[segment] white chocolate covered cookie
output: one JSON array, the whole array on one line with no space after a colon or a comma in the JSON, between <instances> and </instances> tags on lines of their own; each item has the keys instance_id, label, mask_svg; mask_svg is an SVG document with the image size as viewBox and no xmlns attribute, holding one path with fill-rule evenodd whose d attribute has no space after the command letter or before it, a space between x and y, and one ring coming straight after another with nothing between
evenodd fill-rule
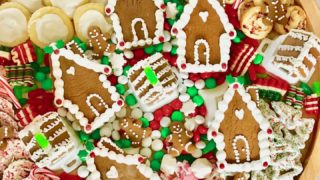
<instances>
[{"instance_id":1,"label":"white chocolate covered cookie","mask_svg":"<svg viewBox=\"0 0 320 180\"><path fill-rule=\"evenodd\" d=\"M89 3L77 8L74 14L74 25L76 32L77 36L83 41L88 41L89 37L88 36L88 29L93 26L97 26L101 29L102 33L107 33L112 34L113 29L111 20L108 17L104 16L104 5L100 3Z\"/></svg>"},{"instance_id":2,"label":"white chocolate covered cookie","mask_svg":"<svg viewBox=\"0 0 320 180\"><path fill-rule=\"evenodd\" d=\"M12 2L8 3L5 3L0 6L0 45L11 47L18 45L24 42L29 38L27 30L27 27L28 21L30 17L30 12L24 7L18 3Z\"/></svg>"},{"instance_id":3,"label":"white chocolate covered cookie","mask_svg":"<svg viewBox=\"0 0 320 180\"><path fill-rule=\"evenodd\" d=\"M42 0L8 0L11 2L16 2L21 4L25 7L31 12L34 12L42 7L43 7L43 3Z\"/></svg>"},{"instance_id":4,"label":"white chocolate covered cookie","mask_svg":"<svg viewBox=\"0 0 320 180\"><path fill-rule=\"evenodd\" d=\"M41 47L44 47L55 41L60 40L67 42L71 40L74 34L73 26L71 21L65 13L60 9L53 7L45 7L36 11L31 17L28 26L28 31L32 42Z\"/></svg>"},{"instance_id":5,"label":"white chocolate covered cookie","mask_svg":"<svg viewBox=\"0 0 320 180\"><path fill-rule=\"evenodd\" d=\"M287 8L286 18L289 19L284 23L275 23L275 25L274 27L276 32L281 33L279 34L284 34L288 33L291 29L306 29L307 21L307 17L305 12L301 7L297 6L291 6Z\"/></svg>"},{"instance_id":6,"label":"white chocolate covered cookie","mask_svg":"<svg viewBox=\"0 0 320 180\"><path fill-rule=\"evenodd\" d=\"M74 12L76 9L78 7L89 2L89 0L45 0L45 4L48 5L49 5L62 9L71 19L73 16Z\"/></svg>"}]
</instances>

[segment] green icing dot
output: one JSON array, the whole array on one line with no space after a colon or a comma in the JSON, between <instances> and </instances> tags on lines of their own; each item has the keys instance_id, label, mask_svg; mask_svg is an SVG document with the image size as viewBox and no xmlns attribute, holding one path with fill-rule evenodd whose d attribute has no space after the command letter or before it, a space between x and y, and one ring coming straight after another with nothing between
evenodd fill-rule
<instances>
[{"instance_id":1,"label":"green icing dot","mask_svg":"<svg viewBox=\"0 0 320 180\"><path fill-rule=\"evenodd\" d=\"M257 65L262 63L264 59L263 55L259 54L257 54L253 62L253 63Z\"/></svg>"},{"instance_id":2,"label":"green icing dot","mask_svg":"<svg viewBox=\"0 0 320 180\"><path fill-rule=\"evenodd\" d=\"M173 47L172 45L171 53L172 55L176 55L177 53L177 49L178 47L174 45Z\"/></svg>"},{"instance_id":3,"label":"green icing dot","mask_svg":"<svg viewBox=\"0 0 320 180\"><path fill-rule=\"evenodd\" d=\"M79 154L77 154L81 161L86 161L86 157L87 157L89 153L85 150L81 150L77 153Z\"/></svg>"},{"instance_id":4,"label":"green icing dot","mask_svg":"<svg viewBox=\"0 0 320 180\"><path fill-rule=\"evenodd\" d=\"M101 138L100 133L100 129L97 129L91 133L91 138L95 140L99 140Z\"/></svg>"},{"instance_id":5,"label":"green icing dot","mask_svg":"<svg viewBox=\"0 0 320 180\"><path fill-rule=\"evenodd\" d=\"M192 99L192 100L197 106L201 106L204 102L203 98L201 96L197 95L198 96L194 96Z\"/></svg>"},{"instance_id":6,"label":"green icing dot","mask_svg":"<svg viewBox=\"0 0 320 180\"><path fill-rule=\"evenodd\" d=\"M174 111L171 116L171 120L174 121L182 122L184 118L184 114L180 111Z\"/></svg>"},{"instance_id":7,"label":"green icing dot","mask_svg":"<svg viewBox=\"0 0 320 180\"><path fill-rule=\"evenodd\" d=\"M143 117L141 118L140 119L142 123L142 127L144 128L149 127L150 123L148 119Z\"/></svg>"},{"instance_id":8,"label":"green icing dot","mask_svg":"<svg viewBox=\"0 0 320 180\"><path fill-rule=\"evenodd\" d=\"M42 88L45 90L52 90L53 88L53 84L52 79L49 78L47 79L43 81L42 81L41 85L42 83Z\"/></svg>"},{"instance_id":9,"label":"green icing dot","mask_svg":"<svg viewBox=\"0 0 320 180\"><path fill-rule=\"evenodd\" d=\"M90 151L92 151L94 148L94 144L92 142L88 141L87 141L85 145L87 150Z\"/></svg>"},{"instance_id":10,"label":"green icing dot","mask_svg":"<svg viewBox=\"0 0 320 180\"><path fill-rule=\"evenodd\" d=\"M145 48L144 47L144 51L145 53L150 55L155 53L155 46L150 46Z\"/></svg>"},{"instance_id":11,"label":"green icing dot","mask_svg":"<svg viewBox=\"0 0 320 180\"><path fill-rule=\"evenodd\" d=\"M235 44L239 44L241 42L241 38L237 36L233 39L233 41Z\"/></svg>"},{"instance_id":12,"label":"green icing dot","mask_svg":"<svg viewBox=\"0 0 320 180\"><path fill-rule=\"evenodd\" d=\"M161 137L165 139L171 132L169 128L167 127L165 127L161 129Z\"/></svg>"},{"instance_id":13,"label":"green icing dot","mask_svg":"<svg viewBox=\"0 0 320 180\"><path fill-rule=\"evenodd\" d=\"M41 83L44 79L45 81L46 76L43 72L37 72L35 75L36 80L40 81Z\"/></svg>"},{"instance_id":14,"label":"green icing dot","mask_svg":"<svg viewBox=\"0 0 320 180\"><path fill-rule=\"evenodd\" d=\"M156 160L152 160L150 164L150 167L155 171L159 171L160 169L161 163L160 162Z\"/></svg>"},{"instance_id":15,"label":"green icing dot","mask_svg":"<svg viewBox=\"0 0 320 180\"><path fill-rule=\"evenodd\" d=\"M126 76L127 76L127 74L129 70L131 67L132 66L127 65L129 66L125 66L123 69L123 75Z\"/></svg>"},{"instance_id":16,"label":"green icing dot","mask_svg":"<svg viewBox=\"0 0 320 180\"><path fill-rule=\"evenodd\" d=\"M148 66L144 68L144 72L147 78L150 83L150 84L155 85L158 83L158 78L156 74L150 66Z\"/></svg>"},{"instance_id":17,"label":"green icing dot","mask_svg":"<svg viewBox=\"0 0 320 180\"><path fill-rule=\"evenodd\" d=\"M209 78L205 80L205 87L209 89L211 89L216 88L217 84L216 85L216 80L213 78Z\"/></svg>"},{"instance_id":18,"label":"green icing dot","mask_svg":"<svg viewBox=\"0 0 320 180\"><path fill-rule=\"evenodd\" d=\"M109 59L109 57L105 56L104 55L101 59L101 64L108 65L110 64Z\"/></svg>"},{"instance_id":19,"label":"green icing dot","mask_svg":"<svg viewBox=\"0 0 320 180\"><path fill-rule=\"evenodd\" d=\"M214 141L212 140L210 140L206 145L204 149L202 149L202 153L205 154L209 153L210 152L215 150L216 149L216 145Z\"/></svg>"},{"instance_id":20,"label":"green icing dot","mask_svg":"<svg viewBox=\"0 0 320 180\"><path fill-rule=\"evenodd\" d=\"M192 97L196 96L197 94L198 96L198 89L194 86L190 87L187 88L187 93Z\"/></svg>"},{"instance_id":21,"label":"green icing dot","mask_svg":"<svg viewBox=\"0 0 320 180\"><path fill-rule=\"evenodd\" d=\"M117 92L121 95L125 95L124 94L126 91L126 89L124 85L122 84L117 84L116 87Z\"/></svg>"},{"instance_id":22,"label":"green icing dot","mask_svg":"<svg viewBox=\"0 0 320 180\"><path fill-rule=\"evenodd\" d=\"M153 154L153 158L157 160L161 160L163 158L164 154L164 152L160 150L161 151L157 151Z\"/></svg>"},{"instance_id":23,"label":"green icing dot","mask_svg":"<svg viewBox=\"0 0 320 180\"><path fill-rule=\"evenodd\" d=\"M45 149L49 146L49 142L45 135L41 133L36 133L34 136L35 140L38 144L40 147L40 148Z\"/></svg>"},{"instance_id":24,"label":"green icing dot","mask_svg":"<svg viewBox=\"0 0 320 180\"><path fill-rule=\"evenodd\" d=\"M136 98L133 94L130 94L126 96L125 101L127 105L132 106L136 104L137 103L137 99Z\"/></svg>"},{"instance_id":25,"label":"green icing dot","mask_svg":"<svg viewBox=\"0 0 320 180\"><path fill-rule=\"evenodd\" d=\"M87 142L85 141L89 140L89 134L88 136L85 132L81 131L79 133L80 140L83 142Z\"/></svg>"}]
</instances>

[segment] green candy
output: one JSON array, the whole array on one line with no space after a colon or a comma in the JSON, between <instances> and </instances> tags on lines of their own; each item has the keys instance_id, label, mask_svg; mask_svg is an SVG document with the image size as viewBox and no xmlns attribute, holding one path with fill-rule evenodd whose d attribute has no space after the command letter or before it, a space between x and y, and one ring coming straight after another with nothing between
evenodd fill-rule
<instances>
[{"instance_id":1,"label":"green candy","mask_svg":"<svg viewBox=\"0 0 320 180\"><path fill-rule=\"evenodd\" d=\"M188 87L187 90L187 94L191 95L190 96L190 97L194 97L194 96L198 95L198 89L194 86L190 87Z\"/></svg>"},{"instance_id":2,"label":"green candy","mask_svg":"<svg viewBox=\"0 0 320 180\"><path fill-rule=\"evenodd\" d=\"M173 121L182 122L184 118L184 114L180 111L174 111L171 116L171 120Z\"/></svg>"},{"instance_id":3,"label":"green candy","mask_svg":"<svg viewBox=\"0 0 320 180\"><path fill-rule=\"evenodd\" d=\"M88 48L87 47L86 43L81 43L79 44L79 48L81 48L84 52L87 51Z\"/></svg>"},{"instance_id":4,"label":"green candy","mask_svg":"<svg viewBox=\"0 0 320 180\"><path fill-rule=\"evenodd\" d=\"M79 159L84 162L85 160L86 162L86 157L90 154L85 150L80 150L77 155L78 155Z\"/></svg>"},{"instance_id":5,"label":"green candy","mask_svg":"<svg viewBox=\"0 0 320 180\"><path fill-rule=\"evenodd\" d=\"M21 105L26 105L27 103L27 99L25 98L22 98L18 99L18 100Z\"/></svg>"},{"instance_id":6,"label":"green candy","mask_svg":"<svg viewBox=\"0 0 320 180\"><path fill-rule=\"evenodd\" d=\"M80 140L83 142L85 142L89 140L89 134L88 136L85 132L81 131L79 133Z\"/></svg>"},{"instance_id":7,"label":"green candy","mask_svg":"<svg viewBox=\"0 0 320 180\"><path fill-rule=\"evenodd\" d=\"M136 97L132 94L130 94L126 96L125 101L127 105L132 106L136 104L137 104L137 100Z\"/></svg>"},{"instance_id":8,"label":"green candy","mask_svg":"<svg viewBox=\"0 0 320 180\"><path fill-rule=\"evenodd\" d=\"M160 150L161 151L156 151L153 155L153 159L158 160L162 160L163 156L164 156L164 152Z\"/></svg>"},{"instance_id":9,"label":"green candy","mask_svg":"<svg viewBox=\"0 0 320 180\"><path fill-rule=\"evenodd\" d=\"M88 151L92 151L94 149L94 145L91 141L87 141L85 145L85 146Z\"/></svg>"},{"instance_id":10,"label":"green candy","mask_svg":"<svg viewBox=\"0 0 320 180\"><path fill-rule=\"evenodd\" d=\"M236 78L235 78L231 75L227 75L226 78L226 82L227 80L228 84L232 84L232 83L236 82Z\"/></svg>"},{"instance_id":11,"label":"green candy","mask_svg":"<svg viewBox=\"0 0 320 180\"><path fill-rule=\"evenodd\" d=\"M236 45L237 44L241 43L241 38L237 36L233 39L233 41Z\"/></svg>"},{"instance_id":12,"label":"green candy","mask_svg":"<svg viewBox=\"0 0 320 180\"><path fill-rule=\"evenodd\" d=\"M145 48L144 47L144 51L145 53L150 55L155 53L155 46L150 46Z\"/></svg>"},{"instance_id":13,"label":"green candy","mask_svg":"<svg viewBox=\"0 0 320 180\"><path fill-rule=\"evenodd\" d=\"M42 81L41 85L42 83L42 88L45 90L52 90L53 88L53 84L52 79L49 78L47 79L43 81Z\"/></svg>"},{"instance_id":14,"label":"green candy","mask_svg":"<svg viewBox=\"0 0 320 180\"><path fill-rule=\"evenodd\" d=\"M116 54L120 54L124 52L118 49L116 49L115 52Z\"/></svg>"},{"instance_id":15,"label":"green candy","mask_svg":"<svg viewBox=\"0 0 320 180\"><path fill-rule=\"evenodd\" d=\"M117 84L116 87L117 92L121 95L124 95L126 91L126 89L124 85L122 84Z\"/></svg>"},{"instance_id":16,"label":"green candy","mask_svg":"<svg viewBox=\"0 0 320 180\"><path fill-rule=\"evenodd\" d=\"M217 84L216 85L216 80L213 78L209 78L205 80L205 87L209 89L211 89L216 88Z\"/></svg>"},{"instance_id":17,"label":"green candy","mask_svg":"<svg viewBox=\"0 0 320 180\"><path fill-rule=\"evenodd\" d=\"M35 140L40 147L42 149L46 149L49 145L50 144L46 136L42 133L36 133L34 136Z\"/></svg>"},{"instance_id":18,"label":"green candy","mask_svg":"<svg viewBox=\"0 0 320 180\"><path fill-rule=\"evenodd\" d=\"M197 95L198 96L194 96L192 99L192 100L197 106L201 106L204 102L203 98L201 96Z\"/></svg>"},{"instance_id":19,"label":"green candy","mask_svg":"<svg viewBox=\"0 0 320 180\"><path fill-rule=\"evenodd\" d=\"M128 65L124 67L123 70L123 75L126 76L127 76L127 74L129 70L129 69L132 67Z\"/></svg>"},{"instance_id":20,"label":"green candy","mask_svg":"<svg viewBox=\"0 0 320 180\"><path fill-rule=\"evenodd\" d=\"M264 56L260 54L257 54L253 62L254 64L258 65L262 63L264 59Z\"/></svg>"},{"instance_id":21,"label":"green candy","mask_svg":"<svg viewBox=\"0 0 320 180\"><path fill-rule=\"evenodd\" d=\"M43 49L46 54L51 54L55 51L54 50L51 46L47 46Z\"/></svg>"},{"instance_id":22,"label":"green candy","mask_svg":"<svg viewBox=\"0 0 320 180\"><path fill-rule=\"evenodd\" d=\"M246 38L246 36L242 31L238 30L237 31L237 36L242 40Z\"/></svg>"},{"instance_id":23,"label":"green candy","mask_svg":"<svg viewBox=\"0 0 320 180\"><path fill-rule=\"evenodd\" d=\"M64 41L63 40L60 40L56 41L56 46L59 50L60 49L64 47Z\"/></svg>"},{"instance_id":24,"label":"green candy","mask_svg":"<svg viewBox=\"0 0 320 180\"><path fill-rule=\"evenodd\" d=\"M183 12L184 6L183 5L179 5L175 8L177 9L179 14Z\"/></svg>"},{"instance_id":25,"label":"green candy","mask_svg":"<svg viewBox=\"0 0 320 180\"><path fill-rule=\"evenodd\" d=\"M36 62L32 62L31 64L31 68L35 71L38 71L40 69L40 65Z\"/></svg>"},{"instance_id":26,"label":"green candy","mask_svg":"<svg viewBox=\"0 0 320 180\"><path fill-rule=\"evenodd\" d=\"M128 139L123 139L121 140L122 148L130 148L131 146L131 141Z\"/></svg>"},{"instance_id":27,"label":"green candy","mask_svg":"<svg viewBox=\"0 0 320 180\"><path fill-rule=\"evenodd\" d=\"M155 86L158 82L158 78L156 74L150 66L148 66L144 68L144 72L146 77L150 83L151 85Z\"/></svg>"},{"instance_id":28,"label":"green candy","mask_svg":"<svg viewBox=\"0 0 320 180\"><path fill-rule=\"evenodd\" d=\"M312 90L307 83L302 82L301 81L300 86L305 94L308 95L314 94L313 93L313 91Z\"/></svg>"},{"instance_id":29,"label":"green candy","mask_svg":"<svg viewBox=\"0 0 320 180\"><path fill-rule=\"evenodd\" d=\"M150 168L151 166L152 170L157 171L159 171L161 166L161 163L157 160L152 160L150 164Z\"/></svg>"},{"instance_id":30,"label":"green candy","mask_svg":"<svg viewBox=\"0 0 320 180\"><path fill-rule=\"evenodd\" d=\"M46 75L42 72L37 72L35 75L36 80L40 82L42 82L44 79L45 81Z\"/></svg>"},{"instance_id":31,"label":"green candy","mask_svg":"<svg viewBox=\"0 0 320 180\"><path fill-rule=\"evenodd\" d=\"M171 54L173 55L177 55L177 49L178 47L174 45L173 47L172 45Z\"/></svg>"},{"instance_id":32,"label":"green candy","mask_svg":"<svg viewBox=\"0 0 320 180\"><path fill-rule=\"evenodd\" d=\"M215 150L216 148L216 143L212 140L210 140L206 145L206 146L203 150L202 148L202 153L205 154L206 154L210 152Z\"/></svg>"},{"instance_id":33,"label":"green candy","mask_svg":"<svg viewBox=\"0 0 320 180\"><path fill-rule=\"evenodd\" d=\"M320 81L317 81L313 83L313 88L314 92L318 95L316 96L320 96Z\"/></svg>"},{"instance_id":34,"label":"green candy","mask_svg":"<svg viewBox=\"0 0 320 180\"><path fill-rule=\"evenodd\" d=\"M91 134L90 137L95 140L99 140L101 138L100 133L100 129L98 129L94 130Z\"/></svg>"},{"instance_id":35,"label":"green candy","mask_svg":"<svg viewBox=\"0 0 320 180\"><path fill-rule=\"evenodd\" d=\"M143 117L141 118L140 119L141 123L142 121L142 127L144 128L149 127L150 123L148 119Z\"/></svg>"},{"instance_id":36,"label":"green candy","mask_svg":"<svg viewBox=\"0 0 320 180\"><path fill-rule=\"evenodd\" d=\"M170 25L171 27L175 22L175 20L170 18L171 19L167 19L167 21Z\"/></svg>"},{"instance_id":37,"label":"green candy","mask_svg":"<svg viewBox=\"0 0 320 180\"><path fill-rule=\"evenodd\" d=\"M104 55L101 59L101 64L108 65L110 64L109 57L105 56Z\"/></svg>"},{"instance_id":38,"label":"green candy","mask_svg":"<svg viewBox=\"0 0 320 180\"><path fill-rule=\"evenodd\" d=\"M37 47L35 48L35 52L37 59L37 63L39 64L43 64L44 60L45 53L44 52L41 48Z\"/></svg>"},{"instance_id":39,"label":"green candy","mask_svg":"<svg viewBox=\"0 0 320 180\"><path fill-rule=\"evenodd\" d=\"M170 129L167 127L163 127L165 128L162 128L160 132L161 132L161 136L164 140L171 132Z\"/></svg>"},{"instance_id":40,"label":"green candy","mask_svg":"<svg viewBox=\"0 0 320 180\"><path fill-rule=\"evenodd\" d=\"M158 52L162 52L163 48L163 43L161 43L156 45L155 46L155 51Z\"/></svg>"},{"instance_id":41,"label":"green candy","mask_svg":"<svg viewBox=\"0 0 320 180\"><path fill-rule=\"evenodd\" d=\"M45 74L49 74L50 72L50 67L41 67L40 66L39 71Z\"/></svg>"},{"instance_id":42,"label":"green candy","mask_svg":"<svg viewBox=\"0 0 320 180\"><path fill-rule=\"evenodd\" d=\"M15 95L18 99L21 99L23 94L22 87L23 86L14 86L13 91Z\"/></svg>"},{"instance_id":43,"label":"green candy","mask_svg":"<svg viewBox=\"0 0 320 180\"><path fill-rule=\"evenodd\" d=\"M188 154L182 154L176 158L177 160L181 162L186 161L190 164L192 164L195 160L195 159L192 155Z\"/></svg>"}]
</instances>

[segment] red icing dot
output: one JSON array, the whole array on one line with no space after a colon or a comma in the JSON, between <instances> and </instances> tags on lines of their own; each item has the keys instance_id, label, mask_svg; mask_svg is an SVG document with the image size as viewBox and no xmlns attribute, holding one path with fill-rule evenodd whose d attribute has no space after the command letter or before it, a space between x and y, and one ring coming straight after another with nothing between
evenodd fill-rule
<instances>
[{"instance_id":1,"label":"red icing dot","mask_svg":"<svg viewBox=\"0 0 320 180\"><path fill-rule=\"evenodd\" d=\"M170 31L171 26L169 26L171 25L167 22L164 23L164 28L165 30Z\"/></svg>"},{"instance_id":2,"label":"red icing dot","mask_svg":"<svg viewBox=\"0 0 320 180\"><path fill-rule=\"evenodd\" d=\"M216 137L217 136L217 132L215 131L214 131L210 134L214 137Z\"/></svg>"},{"instance_id":3,"label":"red icing dot","mask_svg":"<svg viewBox=\"0 0 320 180\"><path fill-rule=\"evenodd\" d=\"M120 107L121 106L123 105L123 101L122 100L118 100L117 103Z\"/></svg>"},{"instance_id":4,"label":"red icing dot","mask_svg":"<svg viewBox=\"0 0 320 180\"><path fill-rule=\"evenodd\" d=\"M221 65L223 69L226 69L227 67L226 63L222 63L222 65Z\"/></svg>"},{"instance_id":5,"label":"red icing dot","mask_svg":"<svg viewBox=\"0 0 320 180\"><path fill-rule=\"evenodd\" d=\"M93 152L91 152L90 155L91 158L94 158L95 157L95 153Z\"/></svg>"},{"instance_id":6,"label":"red icing dot","mask_svg":"<svg viewBox=\"0 0 320 180\"><path fill-rule=\"evenodd\" d=\"M90 126L92 125L86 125L85 129L88 131L90 131L92 127Z\"/></svg>"},{"instance_id":7,"label":"red icing dot","mask_svg":"<svg viewBox=\"0 0 320 180\"><path fill-rule=\"evenodd\" d=\"M234 37L235 34L234 31L230 31L229 34L230 37Z\"/></svg>"},{"instance_id":8,"label":"red icing dot","mask_svg":"<svg viewBox=\"0 0 320 180\"><path fill-rule=\"evenodd\" d=\"M164 40L165 40L163 36L160 36L159 39L160 42L164 42Z\"/></svg>"},{"instance_id":9,"label":"red icing dot","mask_svg":"<svg viewBox=\"0 0 320 180\"><path fill-rule=\"evenodd\" d=\"M162 111L164 116L171 116L171 115L173 111L173 109L170 105L166 105L162 107Z\"/></svg>"},{"instance_id":10,"label":"red icing dot","mask_svg":"<svg viewBox=\"0 0 320 180\"><path fill-rule=\"evenodd\" d=\"M263 165L264 167L268 167L269 163L268 165L268 162L264 162Z\"/></svg>"},{"instance_id":11,"label":"red icing dot","mask_svg":"<svg viewBox=\"0 0 320 180\"><path fill-rule=\"evenodd\" d=\"M174 99L176 100L172 101L171 106L174 110L180 110L182 108L183 104L179 99Z\"/></svg>"},{"instance_id":12,"label":"red icing dot","mask_svg":"<svg viewBox=\"0 0 320 180\"><path fill-rule=\"evenodd\" d=\"M172 32L175 34L179 33L178 32L178 29L177 28L173 28Z\"/></svg>"},{"instance_id":13,"label":"red icing dot","mask_svg":"<svg viewBox=\"0 0 320 180\"><path fill-rule=\"evenodd\" d=\"M61 105L62 104L62 100L61 99L57 99L56 102L57 105Z\"/></svg>"},{"instance_id":14,"label":"red icing dot","mask_svg":"<svg viewBox=\"0 0 320 180\"><path fill-rule=\"evenodd\" d=\"M161 4L160 8L162 9L166 9L166 5L165 4Z\"/></svg>"},{"instance_id":15,"label":"red icing dot","mask_svg":"<svg viewBox=\"0 0 320 180\"><path fill-rule=\"evenodd\" d=\"M181 64L181 68L184 69L186 69L186 64Z\"/></svg>"},{"instance_id":16,"label":"red icing dot","mask_svg":"<svg viewBox=\"0 0 320 180\"><path fill-rule=\"evenodd\" d=\"M57 54L55 55L59 54L59 50L57 48L55 51L54 49L54 54Z\"/></svg>"},{"instance_id":17,"label":"red icing dot","mask_svg":"<svg viewBox=\"0 0 320 180\"><path fill-rule=\"evenodd\" d=\"M140 163L144 163L145 161L146 160L142 157L139 157L138 160Z\"/></svg>"},{"instance_id":18,"label":"red icing dot","mask_svg":"<svg viewBox=\"0 0 320 180\"><path fill-rule=\"evenodd\" d=\"M125 47L125 42L122 41L118 44L123 47L124 45Z\"/></svg>"},{"instance_id":19,"label":"red icing dot","mask_svg":"<svg viewBox=\"0 0 320 180\"><path fill-rule=\"evenodd\" d=\"M160 122L158 121L151 121L150 124L150 128L153 130L159 130L160 128Z\"/></svg>"},{"instance_id":20,"label":"red icing dot","mask_svg":"<svg viewBox=\"0 0 320 180\"><path fill-rule=\"evenodd\" d=\"M225 165L223 163L219 165L220 170L221 169L224 169L225 167Z\"/></svg>"},{"instance_id":21,"label":"red icing dot","mask_svg":"<svg viewBox=\"0 0 320 180\"><path fill-rule=\"evenodd\" d=\"M111 73L110 72L110 68L109 67L105 67L107 68L104 68L104 72L107 74Z\"/></svg>"},{"instance_id":22,"label":"red icing dot","mask_svg":"<svg viewBox=\"0 0 320 180\"><path fill-rule=\"evenodd\" d=\"M238 84L234 84L233 87L234 89L238 89L239 87L239 85Z\"/></svg>"},{"instance_id":23,"label":"red icing dot","mask_svg":"<svg viewBox=\"0 0 320 180\"><path fill-rule=\"evenodd\" d=\"M272 134L272 129L268 128L270 129L267 129L267 133L270 134Z\"/></svg>"},{"instance_id":24,"label":"red icing dot","mask_svg":"<svg viewBox=\"0 0 320 180\"><path fill-rule=\"evenodd\" d=\"M106 8L106 12L108 15L111 11L111 9L110 8Z\"/></svg>"}]
</instances>

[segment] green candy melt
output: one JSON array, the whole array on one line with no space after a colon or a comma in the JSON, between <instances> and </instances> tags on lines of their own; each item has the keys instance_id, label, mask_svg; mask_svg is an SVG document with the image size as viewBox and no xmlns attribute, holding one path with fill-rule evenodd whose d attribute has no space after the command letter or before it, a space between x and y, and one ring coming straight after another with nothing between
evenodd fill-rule
<instances>
[{"instance_id":1,"label":"green candy melt","mask_svg":"<svg viewBox=\"0 0 320 180\"><path fill-rule=\"evenodd\" d=\"M42 133L36 133L34 136L36 142L37 142L41 149L46 149L49 145L50 144L46 136Z\"/></svg>"},{"instance_id":2,"label":"green candy melt","mask_svg":"<svg viewBox=\"0 0 320 180\"><path fill-rule=\"evenodd\" d=\"M253 62L254 64L258 65L262 63L264 59L264 56L260 54L257 54Z\"/></svg>"},{"instance_id":3,"label":"green candy melt","mask_svg":"<svg viewBox=\"0 0 320 180\"><path fill-rule=\"evenodd\" d=\"M144 72L147 78L151 85L152 83L153 87L155 85L158 83L158 78L156 74L152 69L150 66L148 66L144 68Z\"/></svg>"}]
</instances>

